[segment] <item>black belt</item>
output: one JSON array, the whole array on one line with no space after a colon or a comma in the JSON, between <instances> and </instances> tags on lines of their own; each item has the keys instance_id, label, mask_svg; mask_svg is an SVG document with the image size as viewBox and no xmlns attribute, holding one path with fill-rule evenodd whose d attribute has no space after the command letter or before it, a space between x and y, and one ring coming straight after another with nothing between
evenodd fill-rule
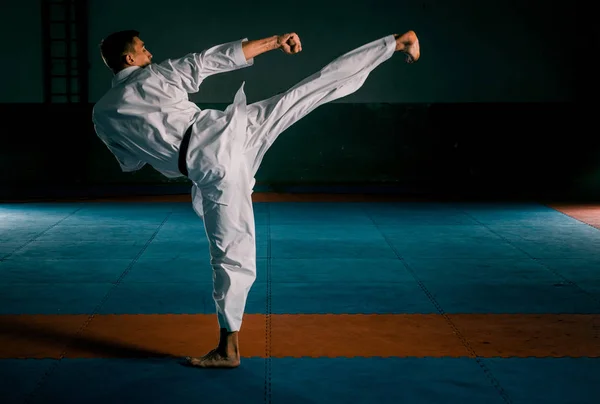
<instances>
[{"instance_id":1,"label":"black belt","mask_svg":"<svg viewBox=\"0 0 600 404\"><path fill-rule=\"evenodd\" d=\"M183 175L187 177L189 173L187 167L187 153L192 132L192 126L190 126L185 133L181 142L179 151L178 166L179 170Z\"/></svg>"}]
</instances>

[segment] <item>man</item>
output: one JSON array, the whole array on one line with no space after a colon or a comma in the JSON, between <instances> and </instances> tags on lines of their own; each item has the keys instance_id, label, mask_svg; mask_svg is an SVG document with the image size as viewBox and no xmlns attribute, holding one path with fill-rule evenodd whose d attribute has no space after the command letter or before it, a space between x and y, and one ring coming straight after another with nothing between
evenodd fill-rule
<instances>
[{"instance_id":1,"label":"man","mask_svg":"<svg viewBox=\"0 0 600 404\"><path fill-rule=\"evenodd\" d=\"M212 75L251 66L255 57L268 51L279 49L288 55L302 52L302 44L297 34L289 33L258 40L243 39L215 46L198 53L191 53L179 59L170 59L158 64L151 62L153 56L146 48L137 31L121 31L110 35L101 42L101 54L105 63L114 73L111 89L94 105L93 120L97 134L114 155L125 173L137 170L148 164L169 178L185 175L192 181L192 202L194 210L203 221L209 244L214 285L213 295L220 331L218 347L200 358L186 358L189 365L207 368L232 368L240 365L238 337L248 293L256 277L255 229L251 195L255 181L254 177L267 150L285 129L319 106L352 93L360 88L370 72L397 52L405 53L408 64L417 61L420 56L419 40L413 31L386 36L345 54L285 92L265 100L247 105L242 83L231 104L224 110L202 110L188 99L188 93L197 92L202 81Z\"/></svg>"}]
</instances>

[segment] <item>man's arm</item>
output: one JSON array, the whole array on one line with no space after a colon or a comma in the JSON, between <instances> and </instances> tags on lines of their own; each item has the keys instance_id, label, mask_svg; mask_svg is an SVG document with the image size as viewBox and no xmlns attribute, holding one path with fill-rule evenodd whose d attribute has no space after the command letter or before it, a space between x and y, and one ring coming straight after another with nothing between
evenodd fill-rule
<instances>
[{"instance_id":1,"label":"man's arm","mask_svg":"<svg viewBox=\"0 0 600 404\"><path fill-rule=\"evenodd\" d=\"M217 74L236 70L253 65L253 59L246 59L242 47L242 40L238 40L217 45L204 50L199 53L190 53L181 58L173 59L168 59L156 65L155 71L163 76L169 82L181 88L188 93L197 93L201 84L207 77Z\"/></svg>"},{"instance_id":2,"label":"man's arm","mask_svg":"<svg viewBox=\"0 0 600 404\"><path fill-rule=\"evenodd\" d=\"M301 51L301 43L297 34L293 33L287 33L289 34L279 35L257 40L245 41L242 44L242 48L246 60L249 60L263 53L276 49L280 49L288 54L294 54Z\"/></svg>"},{"instance_id":3,"label":"man's arm","mask_svg":"<svg viewBox=\"0 0 600 404\"><path fill-rule=\"evenodd\" d=\"M296 34L291 33L252 41L245 39L214 46L199 53L191 53L179 59L169 59L159 64L160 68L155 69L171 82L179 86L189 93L197 92L202 81L212 75L235 70L252 65L254 57L271 50L280 49L288 54L294 54L300 52L301 48L300 40Z\"/></svg>"}]
</instances>

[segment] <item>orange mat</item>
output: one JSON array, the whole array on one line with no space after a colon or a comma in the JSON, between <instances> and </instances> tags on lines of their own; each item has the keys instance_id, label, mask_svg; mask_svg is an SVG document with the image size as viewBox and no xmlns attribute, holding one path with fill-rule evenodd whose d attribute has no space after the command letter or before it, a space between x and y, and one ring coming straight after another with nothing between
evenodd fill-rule
<instances>
[{"instance_id":1,"label":"orange mat","mask_svg":"<svg viewBox=\"0 0 600 404\"><path fill-rule=\"evenodd\" d=\"M600 315L510 314L452 314L447 317L432 314L364 315L312 315L271 315L267 321L266 315L246 315L240 337L241 355L247 357L299 357L462 357L475 355L485 357L600 357ZM109 358L201 355L215 346L218 336L216 315L98 315L91 318L85 315L0 315L0 358L89 358L94 357Z\"/></svg>"}]
</instances>

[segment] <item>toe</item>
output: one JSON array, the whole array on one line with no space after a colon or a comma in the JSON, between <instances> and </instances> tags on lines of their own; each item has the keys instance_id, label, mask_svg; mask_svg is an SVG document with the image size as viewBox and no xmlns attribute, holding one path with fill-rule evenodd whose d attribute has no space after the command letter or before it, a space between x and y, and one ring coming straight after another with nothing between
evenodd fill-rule
<instances>
[{"instance_id":1,"label":"toe","mask_svg":"<svg viewBox=\"0 0 600 404\"><path fill-rule=\"evenodd\" d=\"M188 366L197 367L202 365L202 358L188 357L190 356L186 357L185 358L184 365Z\"/></svg>"}]
</instances>

